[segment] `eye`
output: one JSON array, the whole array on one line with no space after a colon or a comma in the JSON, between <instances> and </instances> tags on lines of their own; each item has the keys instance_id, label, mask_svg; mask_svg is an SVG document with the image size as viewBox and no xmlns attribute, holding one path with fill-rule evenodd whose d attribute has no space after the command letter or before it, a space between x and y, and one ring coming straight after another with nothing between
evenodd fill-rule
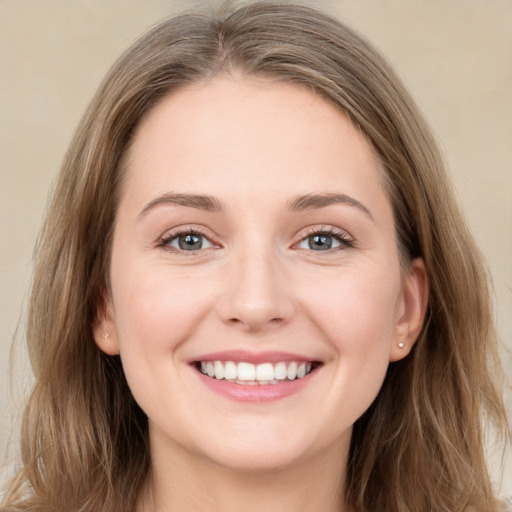
<instances>
[{"instance_id":1,"label":"eye","mask_svg":"<svg viewBox=\"0 0 512 512\"><path fill-rule=\"evenodd\" d=\"M170 234L162 239L159 245L166 248L171 248L180 251L190 252L202 250L210 248L213 246L212 242L204 235L195 231L185 231L187 232L175 233Z\"/></svg>"},{"instance_id":2,"label":"eye","mask_svg":"<svg viewBox=\"0 0 512 512\"><path fill-rule=\"evenodd\" d=\"M339 241L332 236L324 234L317 234L309 236L300 242L299 248L305 249L309 249L319 251L323 251L335 248L341 245Z\"/></svg>"},{"instance_id":3,"label":"eye","mask_svg":"<svg viewBox=\"0 0 512 512\"><path fill-rule=\"evenodd\" d=\"M339 231L333 228L329 228L328 230L318 230L313 232L301 240L296 246L297 248L302 249L310 250L318 252L323 251L327 251L353 247L355 242L344 232L340 230Z\"/></svg>"}]
</instances>

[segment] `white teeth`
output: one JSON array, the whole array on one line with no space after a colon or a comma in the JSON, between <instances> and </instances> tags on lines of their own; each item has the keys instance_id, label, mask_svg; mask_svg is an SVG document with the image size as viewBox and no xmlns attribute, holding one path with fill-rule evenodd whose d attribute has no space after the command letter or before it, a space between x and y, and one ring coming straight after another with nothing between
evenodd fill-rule
<instances>
[{"instance_id":1,"label":"white teeth","mask_svg":"<svg viewBox=\"0 0 512 512\"><path fill-rule=\"evenodd\" d=\"M223 364L219 361L215 361L214 364L215 378L220 380L224 378L225 373Z\"/></svg>"},{"instance_id":2,"label":"white teeth","mask_svg":"<svg viewBox=\"0 0 512 512\"><path fill-rule=\"evenodd\" d=\"M270 363L263 363L265 364L260 364L256 366L256 380L261 381L269 381L274 379L274 368L272 364Z\"/></svg>"},{"instance_id":3,"label":"white teeth","mask_svg":"<svg viewBox=\"0 0 512 512\"><path fill-rule=\"evenodd\" d=\"M275 365L274 370L274 378L277 380L281 380L286 379L287 375L287 371L286 364L285 362L280 362Z\"/></svg>"},{"instance_id":4,"label":"white teeth","mask_svg":"<svg viewBox=\"0 0 512 512\"><path fill-rule=\"evenodd\" d=\"M212 378L219 380L223 379L240 384L249 385L272 385L287 381L303 378L312 371L312 362L298 362L294 361L288 362L282 361L274 364L270 363L264 363L256 365L246 362L240 362L237 364L232 361L201 361L198 367L202 373Z\"/></svg>"},{"instance_id":5,"label":"white teeth","mask_svg":"<svg viewBox=\"0 0 512 512\"><path fill-rule=\"evenodd\" d=\"M238 384L249 385L258 385L258 382L254 380L250 380L244 381L246 380L240 380L240 379L236 381Z\"/></svg>"},{"instance_id":6,"label":"white teeth","mask_svg":"<svg viewBox=\"0 0 512 512\"><path fill-rule=\"evenodd\" d=\"M256 376L256 370L255 365L249 363L241 362L237 365L238 380L245 381L254 381Z\"/></svg>"},{"instance_id":7,"label":"white teeth","mask_svg":"<svg viewBox=\"0 0 512 512\"><path fill-rule=\"evenodd\" d=\"M296 378L297 376L297 366L298 366L296 362L291 362L293 363L290 363L287 369L287 375L288 379L292 380Z\"/></svg>"},{"instance_id":8,"label":"white teeth","mask_svg":"<svg viewBox=\"0 0 512 512\"><path fill-rule=\"evenodd\" d=\"M224 368L224 375L225 379L234 379L236 380L238 375L237 372L237 367L235 363L230 361L229 361L225 363Z\"/></svg>"}]
</instances>

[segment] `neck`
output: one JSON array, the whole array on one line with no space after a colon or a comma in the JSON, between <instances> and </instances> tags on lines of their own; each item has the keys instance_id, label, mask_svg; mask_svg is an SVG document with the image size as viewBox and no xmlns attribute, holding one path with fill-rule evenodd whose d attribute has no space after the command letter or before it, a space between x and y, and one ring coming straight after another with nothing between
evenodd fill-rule
<instances>
[{"instance_id":1,"label":"neck","mask_svg":"<svg viewBox=\"0 0 512 512\"><path fill-rule=\"evenodd\" d=\"M145 489L141 495L136 510L140 512L184 512L200 510L204 512L237 512L241 510L252 512L267 510L274 512L283 512L291 510L295 512L308 512L320 510L324 512L345 512L344 497L345 468L348 455L348 447L344 442L342 446L326 448L325 453L318 453L288 467L266 470L241 470L223 467L208 460L199 459L193 454L182 449L173 450L172 457L167 457L163 452L152 453L152 470Z\"/></svg>"}]
</instances>

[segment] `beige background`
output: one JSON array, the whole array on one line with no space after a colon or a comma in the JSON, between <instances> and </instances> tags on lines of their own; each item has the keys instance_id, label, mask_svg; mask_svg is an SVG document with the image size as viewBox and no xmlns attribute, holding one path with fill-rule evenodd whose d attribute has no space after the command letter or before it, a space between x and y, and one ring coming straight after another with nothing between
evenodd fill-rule
<instances>
[{"instance_id":1,"label":"beige background","mask_svg":"<svg viewBox=\"0 0 512 512\"><path fill-rule=\"evenodd\" d=\"M94 90L112 62L136 37L162 18L188 7L210 5L217 2L130 0L0 0L0 412L0 461L8 461L14 450L17 433L10 428L19 416L18 408L31 381L23 348L23 327L18 330L16 347L10 360L11 341L22 312L31 265L31 254L47 199L47 195L75 126ZM504 343L512 349L512 2L492 0L416 0L402 1L356 0L346 1L326 0L312 2L342 17L370 38L394 64L424 111L442 145L462 203L477 239L490 263L495 281L499 332ZM500 492L512 495L512 458L509 454ZM506 364L510 375L512 367L508 357ZM12 371L12 388L9 382L9 367Z\"/></svg>"}]
</instances>

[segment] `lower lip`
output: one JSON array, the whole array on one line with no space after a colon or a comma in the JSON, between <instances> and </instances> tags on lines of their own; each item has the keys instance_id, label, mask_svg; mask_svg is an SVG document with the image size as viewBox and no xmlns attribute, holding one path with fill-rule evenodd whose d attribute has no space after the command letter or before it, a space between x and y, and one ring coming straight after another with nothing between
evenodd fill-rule
<instances>
[{"instance_id":1,"label":"lower lip","mask_svg":"<svg viewBox=\"0 0 512 512\"><path fill-rule=\"evenodd\" d=\"M213 391L232 400L243 402L270 402L278 400L297 393L307 386L318 370L318 368L302 378L277 384L259 385L246 385L229 382L225 380L219 380L209 377L194 369L195 372L203 383Z\"/></svg>"}]
</instances>

